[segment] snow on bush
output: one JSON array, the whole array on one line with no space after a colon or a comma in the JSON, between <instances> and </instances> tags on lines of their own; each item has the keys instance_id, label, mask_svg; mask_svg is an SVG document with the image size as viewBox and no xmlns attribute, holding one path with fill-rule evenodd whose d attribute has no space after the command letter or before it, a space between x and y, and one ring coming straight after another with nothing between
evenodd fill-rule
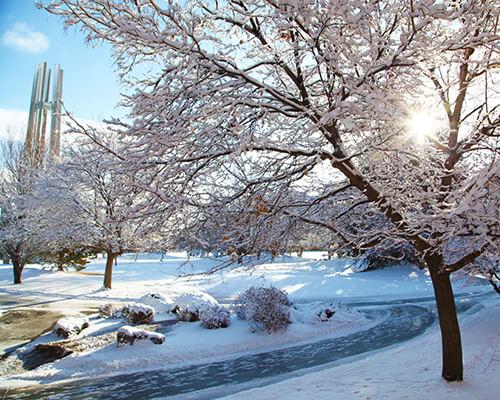
<instances>
[{"instance_id":1,"label":"snow on bush","mask_svg":"<svg viewBox=\"0 0 500 400\"><path fill-rule=\"evenodd\" d=\"M56 335L60 337L67 338L72 335L76 335L80 333L85 328L89 327L88 319L85 318L67 317L58 320L54 326L53 331Z\"/></svg>"},{"instance_id":2,"label":"snow on bush","mask_svg":"<svg viewBox=\"0 0 500 400\"><path fill-rule=\"evenodd\" d=\"M130 326L122 326L117 332L117 342L118 346L125 344L133 345L136 340L143 340L147 339L151 340L155 344L163 344L165 340L164 335L154 332L143 330Z\"/></svg>"},{"instance_id":3,"label":"snow on bush","mask_svg":"<svg viewBox=\"0 0 500 400\"><path fill-rule=\"evenodd\" d=\"M99 307L98 312L100 317L105 318L121 318L122 316L122 311L123 307L124 306L111 303L107 303Z\"/></svg>"},{"instance_id":4,"label":"snow on bush","mask_svg":"<svg viewBox=\"0 0 500 400\"><path fill-rule=\"evenodd\" d=\"M291 321L291 303L286 293L274 287L260 287L252 286L239 296L238 301L237 314L239 318L249 320L251 331L265 331L269 334L286 328Z\"/></svg>"},{"instance_id":5,"label":"snow on bush","mask_svg":"<svg viewBox=\"0 0 500 400\"><path fill-rule=\"evenodd\" d=\"M202 292L194 292L192 293L184 293L175 298L173 302L172 312L176 315L179 320L189 322L197 321L200 319L202 312L209 309L212 307L220 307L219 303L211 296Z\"/></svg>"},{"instance_id":6,"label":"snow on bush","mask_svg":"<svg viewBox=\"0 0 500 400\"><path fill-rule=\"evenodd\" d=\"M123 317L127 322L135 324L150 323L154 319L155 311L153 307L144 304L136 303L130 303L125 305L124 305L121 311Z\"/></svg>"},{"instance_id":7,"label":"snow on bush","mask_svg":"<svg viewBox=\"0 0 500 400\"><path fill-rule=\"evenodd\" d=\"M230 315L229 311L222 307L218 306L212 306L202 311L200 319L202 327L209 329L227 328L230 324Z\"/></svg>"},{"instance_id":8,"label":"snow on bush","mask_svg":"<svg viewBox=\"0 0 500 400\"><path fill-rule=\"evenodd\" d=\"M173 307L173 303L172 299L162 294L158 293L149 293L138 299L139 303L147 305L153 307L155 311L155 313L160 314L165 314L170 312Z\"/></svg>"}]
</instances>

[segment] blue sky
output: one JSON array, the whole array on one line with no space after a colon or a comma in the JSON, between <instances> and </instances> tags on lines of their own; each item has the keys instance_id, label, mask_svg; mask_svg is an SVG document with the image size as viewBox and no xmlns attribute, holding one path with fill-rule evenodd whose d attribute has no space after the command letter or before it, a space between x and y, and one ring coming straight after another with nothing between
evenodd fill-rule
<instances>
[{"instance_id":1,"label":"blue sky","mask_svg":"<svg viewBox=\"0 0 500 400\"><path fill-rule=\"evenodd\" d=\"M120 88L114 70L110 47L101 45L95 48L85 43L83 34L75 29L64 31L61 19L36 8L33 0L0 0L0 109L28 111L33 76L36 64L46 61L51 65L59 63L64 70L64 86L63 99L67 109L81 118L96 120L113 116L123 116L124 111L115 107L119 100Z\"/></svg>"}]
</instances>

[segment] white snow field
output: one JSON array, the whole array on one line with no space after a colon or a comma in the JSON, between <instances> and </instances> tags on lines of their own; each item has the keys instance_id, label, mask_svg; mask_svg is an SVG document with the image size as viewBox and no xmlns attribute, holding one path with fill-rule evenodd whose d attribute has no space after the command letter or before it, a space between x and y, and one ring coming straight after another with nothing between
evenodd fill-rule
<instances>
[{"instance_id":1,"label":"white snow field","mask_svg":"<svg viewBox=\"0 0 500 400\"><path fill-rule=\"evenodd\" d=\"M34 264L26 268L22 285L11 285L11 265L0 266L0 295L10 300L0 303L0 311L16 305L15 299L27 299L20 305L57 308L71 314L89 306L114 302L132 302L149 293L160 293L164 299L172 299L186 292L206 292L221 303L230 306L231 300L251 285L273 285L288 292L290 299L295 302L329 301L342 303L431 297L433 293L430 279L426 272L410 265L402 265L375 271L357 273L353 271L356 261L348 259L321 260L321 253L307 253L304 258L283 257L251 267L246 264L210 274L205 273L228 260L207 258L188 258L185 253L169 253L160 262L160 256L144 254L120 256L113 272L113 290L102 290L104 259L94 260L83 273L67 272L52 272ZM336 337L368 329L386 318L385 314L374 320L368 320L361 314L348 308L341 308L329 322L313 323L306 318L296 317L287 330L276 334L250 332L247 321L238 320L233 312L229 328L211 330L203 329L198 322L179 322L165 333L166 342L159 346L146 341L118 348L114 341L80 352L21 374L0 377L0 387L24 386L40 383L52 383L89 377L174 367L223 359L240 355L287 347L296 344ZM256 395L246 391L242 396L261 398L364 398L403 398L401 386L409 390L408 395L416 395L420 391L402 383L418 380L430 388L441 387L438 368L439 340L435 328L432 333L396 348L372 355L361 361L311 375L311 381L292 378L289 391L287 382L262 388ZM479 314L468 324L464 334L468 374L474 361L478 370L495 371L499 351L486 369L488 351L495 350L490 335L500 335L497 322L488 330L488 315ZM76 338L82 338L105 332L114 332L125 323L112 319L96 319ZM483 282L459 275L453 282L456 293L480 293L492 290ZM47 333L17 352L22 352L39 343L55 340L54 333ZM154 318L160 321L170 317L161 313ZM338 397L332 390L340 390Z\"/></svg>"},{"instance_id":2,"label":"white snow field","mask_svg":"<svg viewBox=\"0 0 500 400\"><path fill-rule=\"evenodd\" d=\"M399 298L433 297L432 286L428 273L409 265L402 265L380 270L356 273L352 269L358 261L351 259L318 260L322 253L311 252L302 258L285 256L276 258L274 262L264 262L251 268L244 265L222 270L212 274L200 274L227 262L226 258L187 258L185 253L169 253L160 263L160 256L143 254L135 261L135 255L131 254L119 258L113 272L113 289L108 291L102 289L102 284L104 269L104 259L96 260L89 264L83 273L65 272L50 272L37 265L27 266L23 273L23 285L12 285L12 266L0 265L0 293L47 298L107 301L105 300L127 301L134 300L149 292L162 292L169 296L192 290L207 292L219 301L233 299L236 295L250 286L270 283L277 287L286 291L292 300L341 299L357 297L384 299ZM456 274L454 289L456 293L469 293L485 290L484 284Z\"/></svg>"}]
</instances>

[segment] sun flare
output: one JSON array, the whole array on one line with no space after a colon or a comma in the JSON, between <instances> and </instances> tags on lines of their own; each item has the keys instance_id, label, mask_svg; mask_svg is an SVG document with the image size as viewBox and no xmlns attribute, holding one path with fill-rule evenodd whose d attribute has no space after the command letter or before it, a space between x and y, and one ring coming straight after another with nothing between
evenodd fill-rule
<instances>
[{"instance_id":1,"label":"sun flare","mask_svg":"<svg viewBox=\"0 0 500 400\"><path fill-rule=\"evenodd\" d=\"M407 122L407 126L409 134L412 137L418 142L423 143L426 137L428 137L435 133L438 128L438 123L436 119L430 113L422 112L416 112L411 114Z\"/></svg>"}]
</instances>

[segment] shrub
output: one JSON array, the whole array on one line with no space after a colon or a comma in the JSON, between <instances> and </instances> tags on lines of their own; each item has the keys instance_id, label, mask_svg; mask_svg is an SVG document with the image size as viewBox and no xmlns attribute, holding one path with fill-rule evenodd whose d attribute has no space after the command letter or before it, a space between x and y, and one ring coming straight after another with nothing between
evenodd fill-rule
<instances>
[{"instance_id":1,"label":"shrub","mask_svg":"<svg viewBox=\"0 0 500 400\"><path fill-rule=\"evenodd\" d=\"M122 316L127 322L135 324L146 324L152 322L155 312L153 308L147 305L136 303L130 303L132 304L127 304L121 309Z\"/></svg>"},{"instance_id":2,"label":"shrub","mask_svg":"<svg viewBox=\"0 0 500 400\"><path fill-rule=\"evenodd\" d=\"M100 306L98 310L99 316L103 318L121 318L122 316L122 312L123 306L111 303L107 303L105 304Z\"/></svg>"},{"instance_id":3,"label":"shrub","mask_svg":"<svg viewBox=\"0 0 500 400\"><path fill-rule=\"evenodd\" d=\"M249 320L251 331L265 331L268 333L273 333L286 328L291 321L290 309L292 304L285 292L274 287L258 287L252 286L240 295L238 301L237 314L239 318Z\"/></svg>"},{"instance_id":4,"label":"shrub","mask_svg":"<svg viewBox=\"0 0 500 400\"><path fill-rule=\"evenodd\" d=\"M200 320L201 316L204 311L214 307L220 307L217 301L211 296L205 293L199 292L195 293L184 293L174 299L172 311L177 317L179 321L192 322Z\"/></svg>"},{"instance_id":5,"label":"shrub","mask_svg":"<svg viewBox=\"0 0 500 400\"><path fill-rule=\"evenodd\" d=\"M230 324L230 315L229 311L222 307L218 306L213 306L204 310L201 315L201 324L204 328L209 329L227 328Z\"/></svg>"}]
</instances>

